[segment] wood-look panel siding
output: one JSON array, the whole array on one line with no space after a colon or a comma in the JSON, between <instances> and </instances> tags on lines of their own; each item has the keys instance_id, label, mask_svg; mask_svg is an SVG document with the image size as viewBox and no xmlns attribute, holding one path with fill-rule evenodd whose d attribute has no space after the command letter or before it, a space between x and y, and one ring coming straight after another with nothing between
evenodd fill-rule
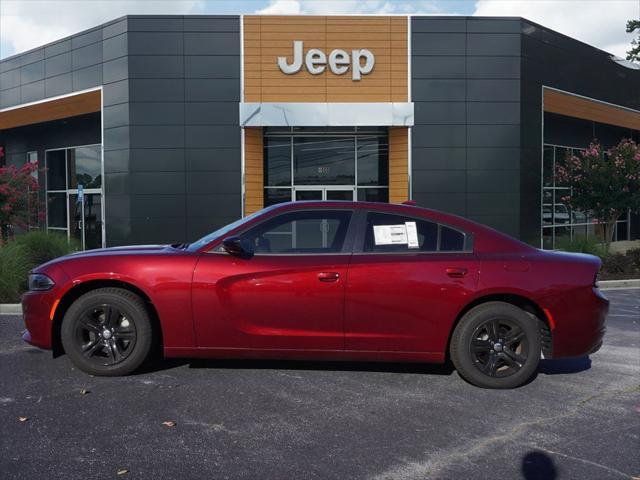
<instances>
[{"instance_id":1,"label":"wood-look panel siding","mask_svg":"<svg viewBox=\"0 0 640 480\"><path fill-rule=\"evenodd\" d=\"M0 129L5 129L66 118L94 112L99 112L101 109L101 94L99 90L66 97L0 112Z\"/></svg>"},{"instance_id":2,"label":"wood-look panel siding","mask_svg":"<svg viewBox=\"0 0 640 480\"><path fill-rule=\"evenodd\" d=\"M408 128L404 127L393 127L389 129L389 203L401 203L409 199L409 192L408 137Z\"/></svg>"},{"instance_id":3,"label":"wood-look panel siding","mask_svg":"<svg viewBox=\"0 0 640 480\"><path fill-rule=\"evenodd\" d=\"M622 108L577 96L545 88L543 96L544 100L544 111L579 118L627 128L640 129L640 112Z\"/></svg>"},{"instance_id":4,"label":"wood-look panel siding","mask_svg":"<svg viewBox=\"0 0 640 480\"><path fill-rule=\"evenodd\" d=\"M262 209L264 205L264 192L263 188L264 184L263 147L263 132L262 128L244 128L245 136L244 146L245 154L245 169L244 173L245 181L245 198L244 215L248 215Z\"/></svg>"},{"instance_id":5,"label":"wood-look panel siding","mask_svg":"<svg viewBox=\"0 0 640 480\"><path fill-rule=\"evenodd\" d=\"M407 29L407 17L305 16L244 16L244 102L408 102ZM310 74L304 65L298 73L287 75L280 71L277 64L277 58L284 55L291 61L294 40L304 41L304 55L311 48L319 48L328 56L333 49L343 49L351 55L351 49L369 49L375 56L374 70L357 81L352 81L351 68L343 75L333 74L328 67L319 75Z\"/></svg>"}]
</instances>

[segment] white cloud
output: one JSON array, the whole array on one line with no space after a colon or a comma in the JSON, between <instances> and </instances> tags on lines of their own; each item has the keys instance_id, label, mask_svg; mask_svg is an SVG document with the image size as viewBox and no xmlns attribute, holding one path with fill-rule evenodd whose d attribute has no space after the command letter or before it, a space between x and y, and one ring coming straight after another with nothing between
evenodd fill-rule
<instances>
[{"instance_id":1,"label":"white cloud","mask_svg":"<svg viewBox=\"0 0 640 480\"><path fill-rule=\"evenodd\" d=\"M537 23L621 57L625 56L633 36L625 32L627 20L640 17L640 3L636 0L579 1L569 0L478 0L476 4L474 15L485 16L520 16Z\"/></svg>"},{"instance_id":2,"label":"white cloud","mask_svg":"<svg viewBox=\"0 0 640 480\"><path fill-rule=\"evenodd\" d=\"M81 1L65 0L61 1L7 0L0 0L0 41L2 46L7 46L14 52L18 53L92 27L127 14L184 14L202 10L206 3L201 0L135 0L127 1L119 0ZM0 57L5 57L10 53L4 50L0 52Z\"/></svg>"},{"instance_id":3,"label":"white cloud","mask_svg":"<svg viewBox=\"0 0 640 480\"><path fill-rule=\"evenodd\" d=\"M346 0L334 1L328 0L324 1L314 0L271 0L267 7L257 11L258 14L307 14L311 15L328 14L384 14L421 13L425 14L442 13L435 0L406 1L388 0Z\"/></svg>"}]
</instances>

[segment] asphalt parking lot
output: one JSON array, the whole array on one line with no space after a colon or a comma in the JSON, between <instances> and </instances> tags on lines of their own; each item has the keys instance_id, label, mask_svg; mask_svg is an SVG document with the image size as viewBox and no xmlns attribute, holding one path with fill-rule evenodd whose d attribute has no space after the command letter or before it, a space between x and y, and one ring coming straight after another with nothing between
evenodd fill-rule
<instances>
[{"instance_id":1,"label":"asphalt parking lot","mask_svg":"<svg viewBox=\"0 0 640 480\"><path fill-rule=\"evenodd\" d=\"M75 369L65 356L52 361L51 355L21 342L22 320L17 316L0 316L0 479L37 479L41 478L264 479L496 479L616 479L640 477L640 290L606 291L612 302L604 348L590 358L543 362L536 379L515 391L480 390L464 382L447 366L253 361L162 361L143 372L126 378L93 378Z\"/></svg>"}]
</instances>

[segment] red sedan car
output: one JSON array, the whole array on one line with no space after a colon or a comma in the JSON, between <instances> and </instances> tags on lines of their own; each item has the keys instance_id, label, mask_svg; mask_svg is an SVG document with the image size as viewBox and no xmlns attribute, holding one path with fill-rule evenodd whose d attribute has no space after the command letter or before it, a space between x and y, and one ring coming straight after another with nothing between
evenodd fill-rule
<instances>
[{"instance_id":1,"label":"red sedan car","mask_svg":"<svg viewBox=\"0 0 640 480\"><path fill-rule=\"evenodd\" d=\"M450 358L461 376L477 386L506 389L523 384L533 375L541 358L584 356L596 351L602 343L609 302L596 287L600 259L587 255L541 251L484 226L456 216L408 205L350 202L296 202L272 206L214 232L189 245L118 247L72 254L41 265L30 273L29 290L22 299L26 328L23 337L28 343L60 353L65 352L79 368L93 375L125 375L140 367L154 346L160 346L166 357L211 357L443 362Z\"/></svg>"}]
</instances>

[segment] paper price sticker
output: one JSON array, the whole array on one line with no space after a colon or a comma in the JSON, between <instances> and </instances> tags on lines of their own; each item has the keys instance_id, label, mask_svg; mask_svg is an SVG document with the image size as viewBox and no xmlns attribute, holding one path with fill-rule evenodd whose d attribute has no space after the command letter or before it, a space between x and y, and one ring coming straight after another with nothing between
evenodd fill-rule
<instances>
[{"instance_id":1,"label":"paper price sticker","mask_svg":"<svg viewBox=\"0 0 640 480\"><path fill-rule=\"evenodd\" d=\"M419 247L416 222L405 222L404 224L394 225L379 225L373 226L374 232L374 237L375 245L406 245L411 249Z\"/></svg>"},{"instance_id":2,"label":"paper price sticker","mask_svg":"<svg viewBox=\"0 0 640 480\"><path fill-rule=\"evenodd\" d=\"M407 236L407 240L408 248L419 248L419 244L418 239L416 222L405 222Z\"/></svg>"},{"instance_id":3,"label":"paper price sticker","mask_svg":"<svg viewBox=\"0 0 640 480\"><path fill-rule=\"evenodd\" d=\"M407 244L407 232L406 227L403 223L402 225L378 225L374 226L374 240L376 245L388 245Z\"/></svg>"}]
</instances>

